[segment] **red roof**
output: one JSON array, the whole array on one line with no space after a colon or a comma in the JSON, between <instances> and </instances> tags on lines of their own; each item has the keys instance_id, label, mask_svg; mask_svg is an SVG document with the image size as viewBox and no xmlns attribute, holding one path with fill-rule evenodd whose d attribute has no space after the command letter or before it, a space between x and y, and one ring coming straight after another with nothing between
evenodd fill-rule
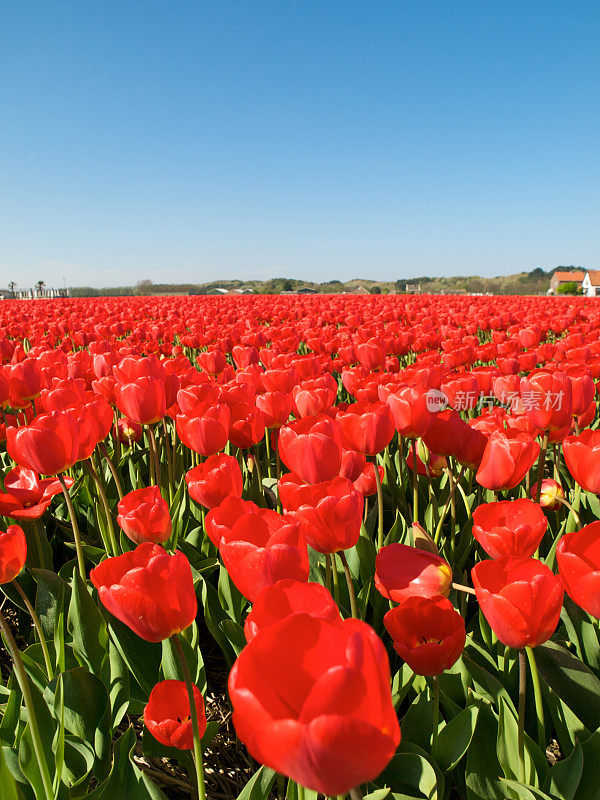
<instances>
[{"instance_id":1,"label":"red roof","mask_svg":"<svg viewBox=\"0 0 600 800\"><path fill-rule=\"evenodd\" d=\"M600 284L600 271L596 270L590 270L588 272L591 284L594 286L599 286Z\"/></svg>"},{"instance_id":2,"label":"red roof","mask_svg":"<svg viewBox=\"0 0 600 800\"><path fill-rule=\"evenodd\" d=\"M578 282L582 282L584 278L585 273L581 271L558 271L554 273L554 278L561 282L574 281ZM596 273L590 273L591 275Z\"/></svg>"}]
</instances>

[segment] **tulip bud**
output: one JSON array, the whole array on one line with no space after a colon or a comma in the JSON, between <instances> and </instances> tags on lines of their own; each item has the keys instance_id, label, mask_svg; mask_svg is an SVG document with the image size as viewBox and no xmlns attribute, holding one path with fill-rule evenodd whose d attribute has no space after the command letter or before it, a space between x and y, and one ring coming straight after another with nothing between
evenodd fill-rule
<instances>
[{"instance_id":1,"label":"tulip bud","mask_svg":"<svg viewBox=\"0 0 600 800\"><path fill-rule=\"evenodd\" d=\"M563 488L558 482L550 478L542 479L541 486L541 492L539 501L539 505L543 508L553 511L559 510L561 504L560 500L564 499L565 495ZM537 496L538 484L537 482L531 487L530 496L534 500Z\"/></svg>"}]
</instances>

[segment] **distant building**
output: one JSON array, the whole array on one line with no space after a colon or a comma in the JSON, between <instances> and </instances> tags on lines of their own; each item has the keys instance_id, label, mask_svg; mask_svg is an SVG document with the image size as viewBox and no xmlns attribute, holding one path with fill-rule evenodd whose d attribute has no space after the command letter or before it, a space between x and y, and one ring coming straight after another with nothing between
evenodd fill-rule
<instances>
[{"instance_id":1,"label":"distant building","mask_svg":"<svg viewBox=\"0 0 600 800\"><path fill-rule=\"evenodd\" d=\"M361 285L356 286L351 292L352 294L359 295L367 295L371 293L366 288Z\"/></svg>"},{"instance_id":2,"label":"distant building","mask_svg":"<svg viewBox=\"0 0 600 800\"><path fill-rule=\"evenodd\" d=\"M71 293L70 289L64 288L43 288L41 289L32 288L28 289L16 290L14 297L17 299L47 299L66 298L71 297Z\"/></svg>"},{"instance_id":3,"label":"distant building","mask_svg":"<svg viewBox=\"0 0 600 800\"><path fill-rule=\"evenodd\" d=\"M248 287L242 287L240 288L235 288L228 292L228 294L239 294L243 295L254 294L254 290Z\"/></svg>"},{"instance_id":4,"label":"distant building","mask_svg":"<svg viewBox=\"0 0 600 800\"><path fill-rule=\"evenodd\" d=\"M574 282L581 286L585 276L584 271L575 271L559 270L554 273L551 279L548 294L556 294L558 288L565 283Z\"/></svg>"},{"instance_id":5,"label":"distant building","mask_svg":"<svg viewBox=\"0 0 600 800\"><path fill-rule=\"evenodd\" d=\"M584 295L591 297L600 296L600 271L587 271L582 281L582 287Z\"/></svg>"},{"instance_id":6,"label":"distant building","mask_svg":"<svg viewBox=\"0 0 600 800\"><path fill-rule=\"evenodd\" d=\"M213 287L206 292L207 295L224 295L229 293L228 289L221 287Z\"/></svg>"},{"instance_id":7,"label":"distant building","mask_svg":"<svg viewBox=\"0 0 600 800\"><path fill-rule=\"evenodd\" d=\"M407 283L405 286L405 292L408 294L420 294L421 292L421 284L411 284Z\"/></svg>"},{"instance_id":8,"label":"distant building","mask_svg":"<svg viewBox=\"0 0 600 800\"><path fill-rule=\"evenodd\" d=\"M298 294L316 294L317 292L316 290L310 287L303 287L299 289L298 290Z\"/></svg>"}]
</instances>

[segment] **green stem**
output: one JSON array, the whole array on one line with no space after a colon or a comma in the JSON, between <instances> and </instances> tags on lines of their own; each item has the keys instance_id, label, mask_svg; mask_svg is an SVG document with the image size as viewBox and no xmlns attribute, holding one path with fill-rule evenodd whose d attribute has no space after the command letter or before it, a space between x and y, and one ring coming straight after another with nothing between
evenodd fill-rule
<instances>
[{"instance_id":1,"label":"green stem","mask_svg":"<svg viewBox=\"0 0 600 800\"><path fill-rule=\"evenodd\" d=\"M569 509L570 514L572 514L574 518L578 530L580 530L582 526L578 513L575 509L566 499L556 496L555 499L564 506Z\"/></svg>"},{"instance_id":2,"label":"green stem","mask_svg":"<svg viewBox=\"0 0 600 800\"><path fill-rule=\"evenodd\" d=\"M379 551L383 546L384 538L383 500L381 482L378 469L376 456L375 455L373 464L375 475L375 480L377 491L378 513L378 539L377 546Z\"/></svg>"},{"instance_id":3,"label":"green stem","mask_svg":"<svg viewBox=\"0 0 600 800\"><path fill-rule=\"evenodd\" d=\"M164 444L166 457L168 481L169 505L172 503L175 491L173 475L173 461L166 419L163 418L162 423Z\"/></svg>"},{"instance_id":4,"label":"green stem","mask_svg":"<svg viewBox=\"0 0 600 800\"><path fill-rule=\"evenodd\" d=\"M326 566L325 577L325 585L330 594L332 590L332 558L331 554L325 554L325 562Z\"/></svg>"},{"instance_id":5,"label":"green stem","mask_svg":"<svg viewBox=\"0 0 600 800\"><path fill-rule=\"evenodd\" d=\"M340 550L338 554L340 558L345 575L348 589L351 609L351 616L357 620L358 616L356 598L354 587L348 564L344 551Z\"/></svg>"},{"instance_id":6,"label":"green stem","mask_svg":"<svg viewBox=\"0 0 600 800\"><path fill-rule=\"evenodd\" d=\"M45 756L44 749L41 739L30 684L17 646L9 626L6 621L4 616L0 610L0 630L13 662L14 671L22 693L28 719L34 751L44 789L46 800L53 800L54 795L51 778Z\"/></svg>"},{"instance_id":7,"label":"green stem","mask_svg":"<svg viewBox=\"0 0 600 800\"><path fill-rule=\"evenodd\" d=\"M546 749L546 738L543 706L541 690L538 671L533 648L527 646L525 649L529 663L532 679L534 693L538 733L538 742L543 753Z\"/></svg>"},{"instance_id":8,"label":"green stem","mask_svg":"<svg viewBox=\"0 0 600 800\"><path fill-rule=\"evenodd\" d=\"M14 580L13 583L25 605L31 617L37 634L39 639L44 659L49 680L52 680L53 676L53 669L45 637L37 614L29 599L17 580Z\"/></svg>"},{"instance_id":9,"label":"green stem","mask_svg":"<svg viewBox=\"0 0 600 800\"><path fill-rule=\"evenodd\" d=\"M267 427L265 434L266 455L267 461L267 475L270 480L272 478L271 457L270 432L270 431Z\"/></svg>"},{"instance_id":10,"label":"green stem","mask_svg":"<svg viewBox=\"0 0 600 800\"><path fill-rule=\"evenodd\" d=\"M112 555L116 556L120 554L116 539L113 521L105 490L100 477L93 464L91 458L83 463L94 480L100 497L103 508L108 530L110 547L112 551Z\"/></svg>"},{"instance_id":11,"label":"green stem","mask_svg":"<svg viewBox=\"0 0 600 800\"><path fill-rule=\"evenodd\" d=\"M440 698L439 681L439 676L435 675L432 679L433 687L433 715L432 720L433 724L432 731L432 754L435 754L437 744L437 740L439 723Z\"/></svg>"},{"instance_id":12,"label":"green stem","mask_svg":"<svg viewBox=\"0 0 600 800\"><path fill-rule=\"evenodd\" d=\"M526 657L524 649L519 649L519 685L518 708L518 746L519 768L519 778L522 783L526 783L524 748L524 732L525 710L526 684Z\"/></svg>"},{"instance_id":13,"label":"green stem","mask_svg":"<svg viewBox=\"0 0 600 800\"><path fill-rule=\"evenodd\" d=\"M104 443L100 441L99 448L103 456L106 460L116 486L120 501L124 497L122 485L116 468L112 460Z\"/></svg>"},{"instance_id":14,"label":"green stem","mask_svg":"<svg viewBox=\"0 0 600 800\"><path fill-rule=\"evenodd\" d=\"M149 441L151 454L154 461L155 469L154 471L155 475L155 482L159 489L161 488L161 471L156 440L153 428L149 424L148 426Z\"/></svg>"},{"instance_id":15,"label":"green stem","mask_svg":"<svg viewBox=\"0 0 600 800\"><path fill-rule=\"evenodd\" d=\"M62 473L57 476L62 488L70 519L76 548L77 558L79 571L83 582L86 582L85 564L82 546L80 533L74 508Z\"/></svg>"},{"instance_id":16,"label":"green stem","mask_svg":"<svg viewBox=\"0 0 600 800\"><path fill-rule=\"evenodd\" d=\"M540 450L537 479L536 496L535 502L539 504L541 496L543 475L544 473L546 452L548 445L548 431L545 431L543 437L541 450Z\"/></svg>"},{"instance_id":17,"label":"green stem","mask_svg":"<svg viewBox=\"0 0 600 800\"><path fill-rule=\"evenodd\" d=\"M194 760L196 769L198 796L199 800L205 800L205 784L204 779L203 756L201 745L201 738L199 732L198 718L191 677L188 666L178 634L174 634L171 638L178 657L187 688L191 719L192 723Z\"/></svg>"},{"instance_id":18,"label":"green stem","mask_svg":"<svg viewBox=\"0 0 600 800\"><path fill-rule=\"evenodd\" d=\"M413 495L413 523L418 523L418 488L417 465L417 459L416 440L412 439L412 473Z\"/></svg>"}]
</instances>

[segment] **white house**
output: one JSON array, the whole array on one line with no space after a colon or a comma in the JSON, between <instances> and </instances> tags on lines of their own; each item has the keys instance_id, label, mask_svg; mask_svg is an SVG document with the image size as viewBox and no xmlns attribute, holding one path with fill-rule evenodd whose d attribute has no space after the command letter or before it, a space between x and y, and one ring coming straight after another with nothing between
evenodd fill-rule
<instances>
[{"instance_id":1,"label":"white house","mask_svg":"<svg viewBox=\"0 0 600 800\"><path fill-rule=\"evenodd\" d=\"M600 296L600 271L595 270L586 272L582 284L583 294L590 297Z\"/></svg>"}]
</instances>

